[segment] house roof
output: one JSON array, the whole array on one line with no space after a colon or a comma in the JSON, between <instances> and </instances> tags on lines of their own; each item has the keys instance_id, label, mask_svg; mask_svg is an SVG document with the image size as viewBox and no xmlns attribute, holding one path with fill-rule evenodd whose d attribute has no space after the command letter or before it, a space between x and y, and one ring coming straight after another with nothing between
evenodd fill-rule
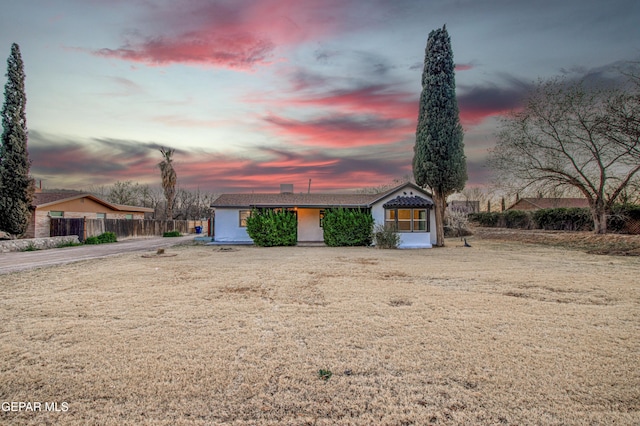
<instances>
[{"instance_id":1,"label":"house roof","mask_svg":"<svg viewBox=\"0 0 640 426\"><path fill-rule=\"evenodd\" d=\"M387 202L382 206L385 208L424 208L431 207L435 204L431 201L421 197L413 195L414 196L399 196Z\"/></svg>"},{"instance_id":2,"label":"house roof","mask_svg":"<svg viewBox=\"0 0 640 426\"><path fill-rule=\"evenodd\" d=\"M516 210L525 206L536 209L559 208L583 208L590 207L587 198L522 198L507 209L508 210Z\"/></svg>"},{"instance_id":3,"label":"house roof","mask_svg":"<svg viewBox=\"0 0 640 426\"><path fill-rule=\"evenodd\" d=\"M225 207L229 208L240 207L325 207L329 206L342 207L368 207L376 194L316 194L264 193L254 194L223 194L212 203L211 207Z\"/></svg>"},{"instance_id":4,"label":"house roof","mask_svg":"<svg viewBox=\"0 0 640 426\"><path fill-rule=\"evenodd\" d=\"M153 212L155 209L136 206L123 205L111 203L101 199L91 194L75 192L59 192L53 193L44 192L34 193L33 205L37 208L48 207L57 204L83 198L88 198L113 210L119 211L138 212Z\"/></svg>"},{"instance_id":5,"label":"house roof","mask_svg":"<svg viewBox=\"0 0 640 426\"><path fill-rule=\"evenodd\" d=\"M394 192L406 187L412 196L414 191L430 197L430 195L417 186L411 183L406 183L395 188L381 193L371 194L332 194L310 193L257 193L223 194L212 203L210 207L227 208L260 207L292 207L313 208L336 207L358 207L367 208Z\"/></svg>"}]
</instances>

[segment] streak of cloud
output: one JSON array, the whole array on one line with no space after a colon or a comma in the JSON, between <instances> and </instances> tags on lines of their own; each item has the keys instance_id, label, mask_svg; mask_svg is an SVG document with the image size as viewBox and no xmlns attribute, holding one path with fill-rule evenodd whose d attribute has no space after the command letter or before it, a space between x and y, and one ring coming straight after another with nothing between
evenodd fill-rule
<instances>
[{"instance_id":1,"label":"streak of cloud","mask_svg":"<svg viewBox=\"0 0 640 426\"><path fill-rule=\"evenodd\" d=\"M116 48L105 47L93 51L94 55L157 66L163 66L177 63L242 70L250 70L257 66L269 64L275 59L277 46L294 45L326 37L333 37L341 30L347 28L343 19L335 19L343 14L346 3L335 0L308 0L303 2L290 0L239 0L231 2L195 0L176 8L162 9L150 8L146 11L158 23L126 35L123 45ZM174 32L168 32L166 28L172 28Z\"/></svg>"},{"instance_id":2,"label":"streak of cloud","mask_svg":"<svg viewBox=\"0 0 640 426\"><path fill-rule=\"evenodd\" d=\"M388 144L377 149L365 146L348 149L318 149L312 148L290 149L259 146L240 153L218 153L177 150L174 164L178 177L179 185L186 188L215 188L219 191L245 191L270 189L277 190L280 183L293 183L300 189L312 178L314 191L345 189L354 189L386 183L406 173L407 156L411 149L404 144ZM140 184L159 185L160 176L157 165L160 160L158 149L160 145L152 142L142 143L136 141L97 139L90 141L62 140L32 131L29 149L33 160L32 173L37 180L43 180L45 187L63 187L80 190L120 181L131 180Z\"/></svg>"}]
</instances>

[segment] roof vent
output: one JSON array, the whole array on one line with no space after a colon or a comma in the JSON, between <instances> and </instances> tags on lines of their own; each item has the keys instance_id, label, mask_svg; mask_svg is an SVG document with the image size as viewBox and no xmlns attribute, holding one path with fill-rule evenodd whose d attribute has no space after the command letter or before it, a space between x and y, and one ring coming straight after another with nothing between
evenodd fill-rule
<instances>
[{"instance_id":1,"label":"roof vent","mask_svg":"<svg viewBox=\"0 0 640 426\"><path fill-rule=\"evenodd\" d=\"M280 187L280 193L283 194L293 194L293 184L281 184Z\"/></svg>"}]
</instances>

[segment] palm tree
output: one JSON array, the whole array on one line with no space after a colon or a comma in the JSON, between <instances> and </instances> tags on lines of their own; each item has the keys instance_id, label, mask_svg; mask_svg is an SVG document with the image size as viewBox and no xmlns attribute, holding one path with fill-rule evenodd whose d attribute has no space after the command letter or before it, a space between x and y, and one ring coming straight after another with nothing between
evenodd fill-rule
<instances>
[{"instance_id":1,"label":"palm tree","mask_svg":"<svg viewBox=\"0 0 640 426\"><path fill-rule=\"evenodd\" d=\"M172 164L172 157L175 151L174 149L167 149L163 147L160 150L164 160L158 164L161 174L162 186L167 203L166 208L166 218L169 220L173 219L173 215L172 210L175 197L175 189L177 180L177 176Z\"/></svg>"}]
</instances>

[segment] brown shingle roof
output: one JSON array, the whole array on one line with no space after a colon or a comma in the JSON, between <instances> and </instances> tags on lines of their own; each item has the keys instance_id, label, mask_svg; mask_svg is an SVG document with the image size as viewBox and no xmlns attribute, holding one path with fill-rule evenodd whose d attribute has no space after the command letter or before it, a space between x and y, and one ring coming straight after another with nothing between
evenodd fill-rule
<instances>
[{"instance_id":1,"label":"brown shingle roof","mask_svg":"<svg viewBox=\"0 0 640 426\"><path fill-rule=\"evenodd\" d=\"M212 203L210 207L231 208L256 207L300 207L305 208L342 207L370 207L375 202L400 189L406 187L408 191L412 189L428 196L430 195L417 186L411 183L407 183L381 193L371 194L339 194L301 193L297 194L293 193L257 193L223 194Z\"/></svg>"},{"instance_id":2,"label":"brown shingle roof","mask_svg":"<svg viewBox=\"0 0 640 426\"><path fill-rule=\"evenodd\" d=\"M33 203L36 207L37 206L63 200L70 199L74 199L87 194L81 193L72 192L50 193L46 192L46 193L40 192L42 193L35 193Z\"/></svg>"},{"instance_id":3,"label":"brown shingle roof","mask_svg":"<svg viewBox=\"0 0 640 426\"><path fill-rule=\"evenodd\" d=\"M91 194L78 192L42 192L34 194L33 206L38 207L43 206L56 203L56 202L67 201L86 197L117 211L144 212L153 212L154 209L145 207L122 205L116 204L105 201Z\"/></svg>"},{"instance_id":4,"label":"brown shingle roof","mask_svg":"<svg viewBox=\"0 0 640 426\"><path fill-rule=\"evenodd\" d=\"M229 208L240 207L325 207L329 206L358 207L367 207L374 199L378 198L379 194L308 194L254 193L252 194L223 194L212 203L212 207L225 207Z\"/></svg>"},{"instance_id":5,"label":"brown shingle roof","mask_svg":"<svg viewBox=\"0 0 640 426\"><path fill-rule=\"evenodd\" d=\"M590 207L587 198L522 198L511 206L508 210L513 210L524 209L528 210L554 208L583 208Z\"/></svg>"}]
</instances>

